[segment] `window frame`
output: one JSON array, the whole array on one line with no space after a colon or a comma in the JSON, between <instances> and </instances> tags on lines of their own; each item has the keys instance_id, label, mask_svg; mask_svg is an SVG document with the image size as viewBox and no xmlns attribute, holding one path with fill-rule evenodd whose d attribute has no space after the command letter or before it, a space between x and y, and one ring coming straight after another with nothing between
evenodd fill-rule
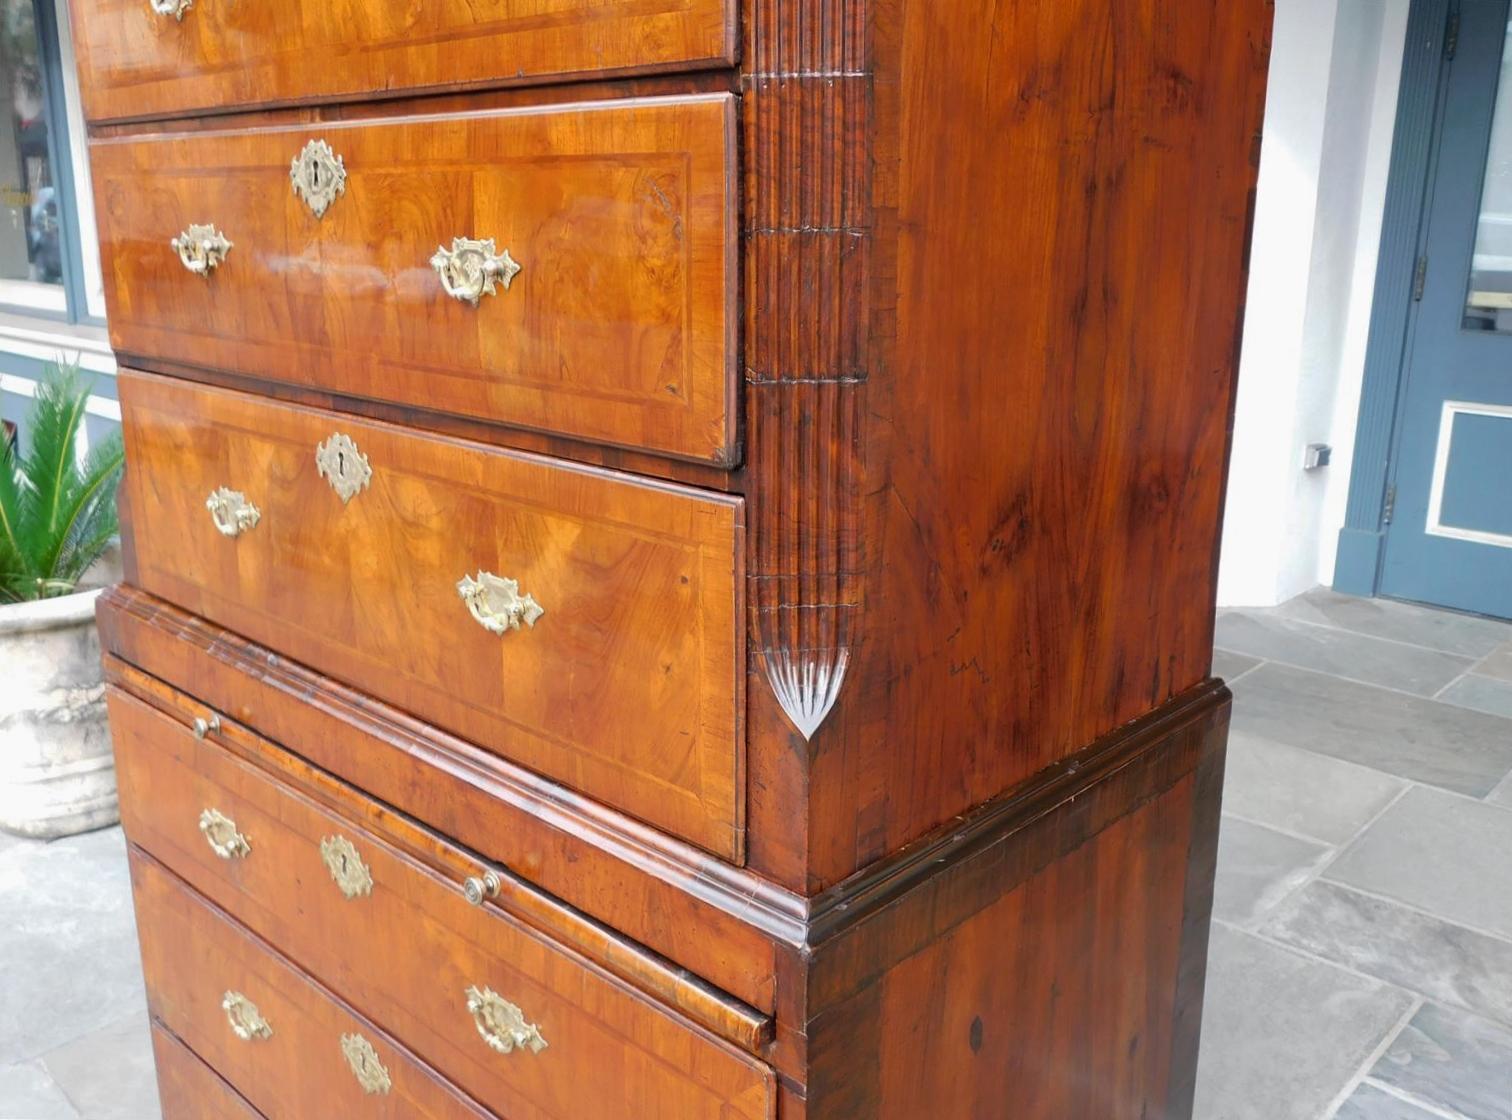
<instances>
[{"instance_id":1,"label":"window frame","mask_svg":"<svg viewBox=\"0 0 1512 1120\"><path fill-rule=\"evenodd\" d=\"M82 116L67 10L67 0L28 0L33 6L43 80L43 97L47 119L48 158L58 205L59 247L62 265L61 283L56 285L26 280L0 279L0 310L71 324L104 325L105 311L99 249L93 237L93 200L89 187L86 134Z\"/></svg>"}]
</instances>

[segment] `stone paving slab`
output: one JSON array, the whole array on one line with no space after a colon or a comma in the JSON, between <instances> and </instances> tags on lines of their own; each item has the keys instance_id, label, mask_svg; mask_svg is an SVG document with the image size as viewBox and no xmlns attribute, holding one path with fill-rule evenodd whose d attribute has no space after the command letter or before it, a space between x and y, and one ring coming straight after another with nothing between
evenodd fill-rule
<instances>
[{"instance_id":1,"label":"stone paving slab","mask_svg":"<svg viewBox=\"0 0 1512 1120\"><path fill-rule=\"evenodd\" d=\"M1466 1120L1512 1120L1512 1030L1460 1011L1427 1004L1414 1017L1372 1070L1371 1079Z\"/></svg>"},{"instance_id":2,"label":"stone paving slab","mask_svg":"<svg viewBox=\"0 0 1512 1120\"><path fill-rule=\"evenodd\" d=\"M1285 618L1265 612L1227 611L1218 621L1215 640L1218 646L1226 650L1430 698L1469 670L1477 659Z\"/></svg>"},{"instance_id":3,"label":"stone paving slab","mask_svg":"<svg viewBox=\"0 0 1512 1120\"><path fill-rule=\"evenodd\" d=\"M1397 988L1303 956L1225 925L1216 925L1212 934L1195 1115L1202 1120L1312 1120L1328 1108L1356 1073L1400 1025L1415 1003L1411 996Z\"/></svg>"},{"instance_id":4,"label":"stone paving slab","mask_svg":"<svg viewBox=\"0 0 1512 1120\"><path fill-rule=\"evenodd\" d=\"M1512 941L1512 810L1424 788L1413 788L1355 840L1326 872L1327 879L1400 901L1468 927Z\"/></svg>"},{"instance_id":5,"label":"stone paving slab","mask_svg":"<svg viewBox=\"0 0 1512 1120\"><path fill-rule=\"evenodd\" d=\"M1435 1001L1455 1005L1512 1026L1512 942L1474 931L1380 897L1363 894L1337 883L1318 880L1287 900L1260 930L1263 935L1351 969L1397 985Z\"/></svg>"},{"instance_id":6,"label":"stone paving slab","mask_svg":"<svg viewBox=\"0 0 1512 1120\"><path fill-rule=\"evenodd\" d=\"M1417 696L1268 662L1246 676L1236 691L1233 719L1234 730L1348 761L1400 777L1477 797L1486 795L1512 772L1512 721Z\"/></svg>"}]
</instances>

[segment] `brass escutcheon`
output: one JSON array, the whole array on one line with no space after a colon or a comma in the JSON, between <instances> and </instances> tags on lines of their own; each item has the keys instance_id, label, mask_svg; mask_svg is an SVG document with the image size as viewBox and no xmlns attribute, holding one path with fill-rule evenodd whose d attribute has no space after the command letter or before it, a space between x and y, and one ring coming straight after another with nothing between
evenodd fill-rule
<instances>
[{"instance_id":1,"label":"brass escutcheon","mask_svg":"<svg viewBox=\"0 0 1512 1120\"><path fill-rule=\"evenodd\" d=\"M344 836L337 835L323 838L320 847L321 856L333 880L347 899L370 895L373 887L373 879L369 869L362 860L354 845Z\"/></svg>"},{"instance_id":2,"label":"brass escutcheon","mask_svg":"<svg viewBox=\"0 0 1512 1120\"><path fill-rule=\"evenodd\" d=\"M392 1084L390 1076L370 1042L360 1034L342 1035L340 1042L342 1052L353 1074L365 1092L371 1094L388 1094Z\"/></svg>"},{"instance_id":3,"label":"brass escutcheon","mask_svg":"<svg viewBox=\"0 0 1512 1120\"><path fill-rule=\"evenodd\" d=\"M368 459L349 436L341 433L335 433L317 446L315 457L319 475L327 480L344 504L368 487L372 475L372 470Z\"/></svg>"},{"instance_id":4,"label":"brass escutcheon","mask_svg":"<svg viewBox=\"0 0 1512 1120\"><path fill-rule=\"evenodd\" d=\"M294 193L306 204L316 217L320 218L335 200L344 193L347 177L343 157L335 153L329 144L321 139L312 139L291 162L290 177Z\"/></svg>"}]
</instances>

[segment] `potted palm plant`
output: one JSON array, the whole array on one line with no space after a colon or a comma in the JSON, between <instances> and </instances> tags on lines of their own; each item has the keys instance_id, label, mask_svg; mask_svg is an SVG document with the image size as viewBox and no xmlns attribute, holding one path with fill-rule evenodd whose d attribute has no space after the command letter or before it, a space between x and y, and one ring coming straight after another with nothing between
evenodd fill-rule
<instances>
[{"instance_id":1,"label":"potted palm plant","mask_svg":"<svg viewBox=\"0 0 1512 1120\"><path fill-rule=\"evenodd\" d=\"M0 829L35 837L55 837L104 826L118 819L113 759L106 726L98 641L94 624L94 601L107 579L100 564L118 534L116 495L123 467L123 447L117 434L81 453L80 442L89 390L74 367L51 365L40 383L24 430L25 452L12 446L0 454L0 697Z\"/></svg>"}]
</instances>

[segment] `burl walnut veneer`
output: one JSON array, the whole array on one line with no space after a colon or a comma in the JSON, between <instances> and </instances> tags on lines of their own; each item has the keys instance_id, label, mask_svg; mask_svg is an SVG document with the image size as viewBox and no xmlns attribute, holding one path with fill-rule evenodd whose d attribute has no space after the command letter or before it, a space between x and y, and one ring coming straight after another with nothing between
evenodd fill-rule
<instances>
[{"instance_id":1,"label":"burl walnut veneer","mask_svg":"<svg viewBox=\"0 0 1512 1120\"><path fill-rule=\"evenodd\" d=\"M165 1116L710 1120L1191 1120L1229 695L1210 674L1216 556L1270 29L1271 0L337 0L75 0L74 17L129 468L122 493L128 577L99 611Z\"/></svg>"}]
</instances>

